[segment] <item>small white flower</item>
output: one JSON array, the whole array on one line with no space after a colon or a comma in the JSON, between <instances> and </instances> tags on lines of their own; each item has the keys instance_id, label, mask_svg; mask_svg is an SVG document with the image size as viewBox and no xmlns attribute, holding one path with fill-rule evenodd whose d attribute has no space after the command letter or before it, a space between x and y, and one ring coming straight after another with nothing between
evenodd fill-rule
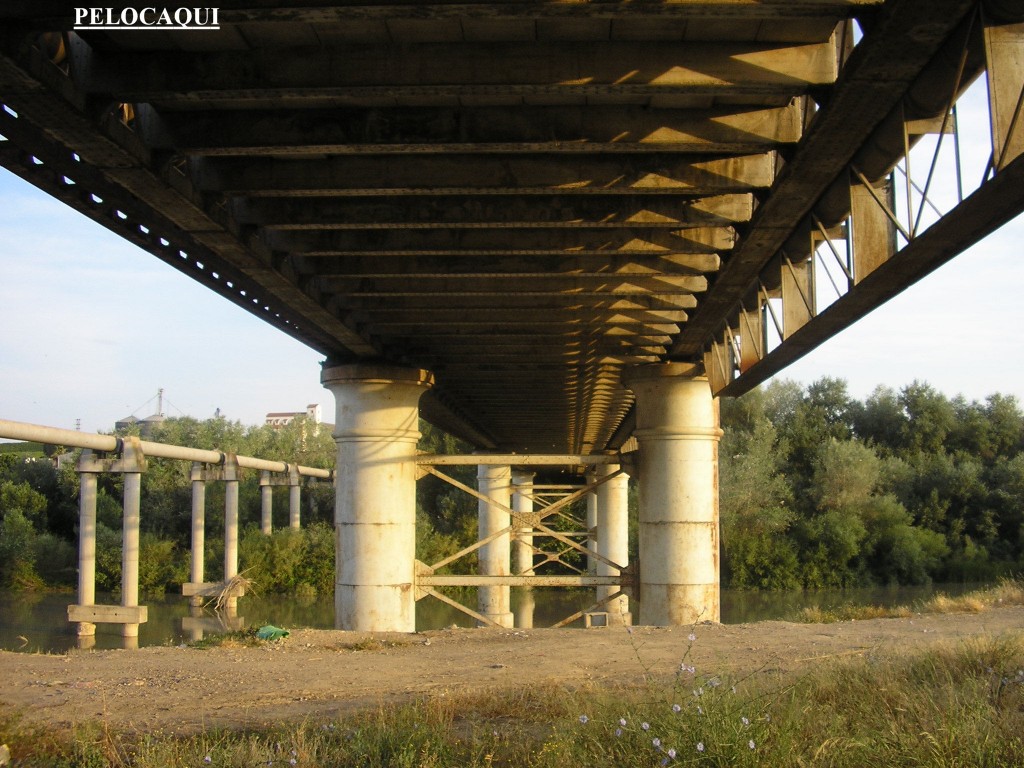
<instances>
[{"instance_id":1,"label":"small white flower","mask_svg":"<svg viewBox=\"0 0 1024 768\"><path fill-rule=\"evenodd\" d=\"M644 731L648 731L650 728L650 724L647 722L642 722L641 727Z\"/></svg>"},{"instance_id":2,"label":"small white flower","mask_svg":"<svg viewBox=\"0 0 1024 768\"><path fill-rule=\"evenodd\" d=\"M744 716L745 717L741 717L741 721L744 726L749 726L750 722L748 718Z\"/></svg>"},{"instance_id":3,"label":"small white flower","mask_svg":"<svg viewBox=\"0 0 1024 768\"><path fill-rule=\"evenodd\" d=\"M695 634L691 632L688 636L688 640L693 643L697 639Z\"/></svg>"},{"instance_id":4,"label":"small white flower","mask_svg":"<svg viewBox=\"0 0 1024 768\"><path fill-rule=\"evenodd\" d=\"M754 740L750 740L749 742L748 740L748 747L752 750L756 749L756 745Z\"/></svg>"},{"instance_id":5,"label":"small white flower","mask_svg":"<svg viewBox=\"0 0 1024 768\"><path fill-rule=\"evenodd\" d=\"M696 747L697 751L702 753L705 751L705 747L703 742L698 742L697 746Z\"/></svg>"},{"instance_id":6,"label":"small white flower","mask_svg":"<svg viewBox=\"0 0 1024 768\"><path fill-rule=\"evenodd\" d=\"M673 712L678 714L681 710L681 706L677 703L672 705L672 710Z\"/></svg>"},{"instance_id":7,"label":"small white flower","mask_svg":"<svg viewBox=\"0 0 1024 768\"><path fill-rule=\"evenodd\" d=\"M627 724L627 720L624 718L620 718L619 721L619 725L625 727Z\"/></svg>"},{"instance_id":8,"label":"small white flower","mask_svg":"<svg viewBox=\"0 0 1024 768\"><path fill-rule=\"evenodd\" d=\"M579 721L583 724L584 724L588 723L589 719L587 715L584 714L579 717Z\"/></svg>"},{"instance_id":9,"label":"small white flower","mask_svg":"<svg viewBox=\"0 0 1024 768\"><path fill-rule=\"evenodd\" d=\"M660 749L661 745L661 741L660 738L654 738L652 741L652 745L656 748Z\"/></svg>"},{"instance_id":10,"label":"small white flower","mask_svg":"<svg viewBox=\"0 0 1024 768\"><path fill-rule=\"evenodd\" d=\"M677 753L675 749L670 747L667 751L667 753L668 757L673 759L676 757Z\"/></svg>"}]
</instances>

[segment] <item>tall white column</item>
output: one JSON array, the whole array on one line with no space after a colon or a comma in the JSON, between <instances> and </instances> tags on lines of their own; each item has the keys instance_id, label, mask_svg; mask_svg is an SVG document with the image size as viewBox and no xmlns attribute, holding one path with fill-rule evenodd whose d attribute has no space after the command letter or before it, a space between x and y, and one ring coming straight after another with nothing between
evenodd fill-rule
<instances>
[{"instance_id":1,"label":"tall white column","mask_svg":"<svg viewBox=\"0 0 1024 768\"><path fill-rule=\"evenodd\" d=\"M199 585L204 581L205 536L205 490L204 467L201 463L193 463L191 470L192 499L191 518L191 550L190 583ZM203 605L203 596L193 595L190 599L190 605L197 607Z\"/></svg>"},{"instance_id":2,"label":"tall white column","mask_svg":"<svg viewBox=\"0 0 1024 768\"><path fill-rule=\"evenodd\" d=\"M478 587L478 612L504 628L513 626L509 586ZM507 508L511 506L511 471L509 466L478 465L478 489L480 493ZM478 549L479 569L481 575L496 576L510 576L511 559L510 554L511 535L507 532ZM478 509L478 535L481 540L500 530L510 527L510 516L508 512L480 499Z\"/></svg>"},{"instance_id":3,"label":"tall white column","mask_svg":"<svg viewBox=\"0 0 1024 768\"><path fill-rule=\"evenodd\" d=\"M644 625L686 625L698 621L720 621L718 486L718 443L720 436L718 404L705 377L695 375L695 365L670 363L640 366L628 372L624 382L636 395L637 426L635 431L640 453L639 499L640 619Z\"/></svg>"},{"instance_id":4,"label":"tall white column","mask_svg":"<svg viewBox=\"0 0 1024 768\"><path fill-rule=\"evenodd\" d=\"M599 555L623 567L627 566L629 558L628 539L628 475L620 474L597 487L594 494L597 498L596 550ZM608 602L603 610L608 612L608 624L631 624L629 597L621 596ZM621 571L598 559L596 563L596 576L618 576ZM619 470L618 465L601 465L596 468L595 477L599 480ZM600 601L619 591L621 587L611 586L598 586L596 598Z\"/></svg>"},{"instance_id":5,"label":"tall white column","mask_svg":"<svg viewBox=\"0 0 1024 768\"><path fill-rule=\"evenodd\" d=\"M239 557L238 553L239 533L239 472L236 457L232 454L228 454L225 459L224 468L225 493L224 532L224 555L223 580L225 585L238 574ZM229 613L237 609L237 595L229 594L225 600L225 605Z\"/></svg>"},{"instance_id":6,"label":"tall white column","mask_svg":"<svg viewBox=\"0 0 1024 768\"><path fill-rule=\"evenodd\" d=\"M123 482L122 551L121 606L133 608L139 606L139 564L140 542L141 490L141 471L145 469L145 461L138 438L125 438L121 461L124 467ZM122 635L125 640L125 649L136 647L139 630L139 623L122 623Z\"/></svg>"},{"instance_id":7,"label":"tall white column","mask_svg":"<svg viewBox=\"0 0 1024 768\"><path fill-rule=\"evenodd\" d=\"M300 476L298 470L298 465L294 464L289 464L289 527L293 530L299 530L300 526L301 504Z\"/></svg>"},{"instance_id":8,"label":"tall white column","mask_svg":"<svg viewBox=\"0 0 1024 768\"><path fill-rule=\"evenodd\" d=\"M270 471L263 470L261 473L260 483L261 499L261 532L265 535L272 535L272 530L273 494L273 489Z\"/></svg>"},{"instance_id":9,"label":"tall white column","mask_svg":"<svg viewBox=\"0 0 1024 768\"><path fill-rule=\"evenodd\" d=\"M432 376L427 371L379 365L351 364L324 368L321 381L334 395L336 402L335 433L338 450L335 518L336 538L336 581L335 588L336 628L347 630L415 632L415 540L416 444L420 434L418 427L418 400L433 383Z\"/></svg>"},{"instance_id":10,"label":"tall white column","mask_svg":"<svg viewBox=\"0 0 1024 768\"><path fill-rule=\"evenodd\" d=\"M78 605L91 606L95 605L96 535L96 518L98 483L92 451L86 450L82 454L79 464L80 492L79 541ZM77 633L80 637L95 636L95 622L78 622Z\"/></svg>"}]
</instances>

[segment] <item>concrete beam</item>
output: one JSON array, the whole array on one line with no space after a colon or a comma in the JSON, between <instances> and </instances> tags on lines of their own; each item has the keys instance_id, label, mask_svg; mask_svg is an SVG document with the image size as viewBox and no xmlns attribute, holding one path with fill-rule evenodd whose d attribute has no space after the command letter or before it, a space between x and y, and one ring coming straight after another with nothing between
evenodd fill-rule
<instances>
[{"instance_id":1,"label":"concrete beam","mask_svg":"<svg viewBox=\"0 0 1024 768\"><path fill-rule=\"evenodd\" d=\"M543 295L551 292L581 296L604 296L608 294L645 295L654 292L661 294L691 294L707 291L708 281L704 276L619 276L597 275L590 278L579 276L533 275L517 275L514 290L518 296ZM414 282L405 277L393 278L360 278L321 276L315 278L321 290L328 294L395 297L399 296L444 295L451 297L468 294L504 296L513 289L508 278L492 275L445 276L418 276Z\"/></svg>"},{"instance_id":2,"label":"concrete beam","mask_svg":"<svg viewBox=\"0 0 1024 768\"><path fill-rule=\"evenodd\" d=\"M195 155L228 156L354 154L396 152L531 152L556 150L560 152L650 152L654 151L754 153L798 141L803 131L803 102L793 99L784 106L766 109L719 108L710 110L603 107L525 107L512 111L505 108L430 108L221 111L163 112L164 130L150 137L143 134L149 145Z\"/></svg>"},{"instance_id":3,"label":"concrete beam","mask_svg":"<svg viewBox=\"0 0 1024 768\"><path fill-rule=\"evenodd\" d=\"M372 99L388 103L401 97L494 95L573 94L593 96L603 94L716 93L794 96L812 86L832 84L837 74L836 45L831 40L812 44L688 43L649 41L639 46L631 42L502 44L499 56L489 43L431 43L396 46L367 45L294 49L285 57L275 48L209 52L148 51L143 58L132 52L84 50L75 71L76 84L87 94L162 105L202 106L204 102L227 98L253 105L289 106L331 99Z\"/></svg>"},{"instance_id":4,"label":"concrete beam","mask_svg":"<svg viewBox=\"0 0 1024 768\"><path fill-rule=\"evenodd\" d=\"M287 232L273 231L263 233L262 237L273 250L315 256L377 254L381 255L412 256L418 254L442 256L457 256L465 252L513 254L518 251L540 253L581 252L600 253L611 257L617 252L651 255L661 253L704 254L730 250L734 247L737 237L732 227L698 227L669 231L644 228L590 231L585 229L558 230L554 229L498 230L476 229L409 231L399 230Z\"/></svg>"},{"instance_id":5,"label":"concrete beam","mask_svg":"<svg viewBox=\"0 0 1024 768\"><path fill-rule=\"evenodd\" d=\"M595 309L607 308L618 309L691 310L698 304L695 296L663 293L640 293L633 295L611 296L594 295L583 297L577 294L562 294L526 295L519 291L507 292L483 296L461 295L457 306L469 309L481 309L500 310L515 309L539 313L543 313L550 309L580 308ZM450 298L436 295L406 296L395 296L385 299L380 297L354 294L345 296L334 296L333 301L354 311L374 311L384 308L424 309L451 308L453 304Z\"/></svg>"},{"instance_id":6,"label":"concrete beam","mask_svg":"<svg viewBox=\"0 0 1024 768\"><path fill-rule=\"evenodd\" d=\"M774 152L723 158L698 156L684 158L658 155L584 156L519 155L507 158L472 155L393 157L349 157L320 160L293 160L222 158L209 158L204 162L190 164L192 182L203 191L278 197L335 195L340 196L394 195L509 194L611 195L632 194L710 195L748 191L771 186L775 173Z\"/></svg>"},{"instance_id":7,"label":"concrete beam","mask_svg":"<svg viewBox=\"0 0 1024 768\"><path fill-rule=\"evenodd\" d=\"M366 277L435 275L463 275L500 274L504 275L543 274L550 276L584 274L613 276L673 274L678 275L697 275L717 271L722 260L717 253L635 253L627 255L597 250L582 254L577 251L565 254L538 255L534 252L520 254L510 249L491 252L453 252L449 255L408 251L399 256L394 252L369 252L364 255L296 258L296 267L304 276L323 275L344 275Z\"/></svg>"},{"instance_id":8,"label":"concrete beam","mask_svg":"<svg viewBox=\"0 0 1024 768\"><path fill-rule=\"evenodd\" d=\"M449 196L443 199L393 197L368 200L349 198L237 198L230 203L233 218L239 223L257 225L270 229L294 230L313 229L430 229L562 227L613 228L640 226L651 228L675 228L728 225L749 220L753 209L753 194L746 193L713 196L693 199L630 194L619 197L569 197L509 196L501 199Z\"/></svg>"}]
</instances>

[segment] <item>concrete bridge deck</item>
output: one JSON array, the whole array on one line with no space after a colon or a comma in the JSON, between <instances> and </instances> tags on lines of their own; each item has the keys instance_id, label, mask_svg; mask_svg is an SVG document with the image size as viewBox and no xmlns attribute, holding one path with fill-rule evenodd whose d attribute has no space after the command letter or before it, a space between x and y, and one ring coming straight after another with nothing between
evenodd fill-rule
<instances>
[{"instance_id":1,"label":"concrete bridge deck","mask_svg":"<svg viewBox=\"0 0 1024 768\"><path fill-rule=\"evenodd\" d=\"M716 391L751 386L1024 208L1014 138L995 179L1001 185L923 256L924 264L887 278L820 324L816 306L805 307L813 248L856 213L875 244L848 258L851 287L894 253L895 228L866 198L866 185L881 187L905 150L904 128L937 130L956 95L997 59L996 33L1016 46L1014 3L965 0L869 0L596 2L358 3L221 2L217 30L75 31L73 7L53 0L12 0L0 8L0 163L337 362L384 362L431 370L436 384L422 402L426 417L482 449L587 453L618 448L630 434L633 396L620 382L623 368L666 360L705 364ZM1000 133L1008 136L1020 83L1019 56L999 63L1007 84ZM783 344L771 360L765 339L771 302L784 303Z\"/></svg>"}]
</instances>

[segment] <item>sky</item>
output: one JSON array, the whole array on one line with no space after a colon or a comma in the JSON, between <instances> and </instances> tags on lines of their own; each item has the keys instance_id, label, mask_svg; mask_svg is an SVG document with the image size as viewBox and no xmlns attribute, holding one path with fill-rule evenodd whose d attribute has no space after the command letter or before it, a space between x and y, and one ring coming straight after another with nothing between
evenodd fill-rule
<instances>
[{"instance_id":1,"label":"sky","mask_svg":"<svg viewBox=\"0 0 1024 768\"><path fill-rule=\"evenodd\" d=\"M308 403L321 403L326 420L333 420L334 397L319 384L321 355L0 168L0 418L90 432L111 430L115 421L131 414L141 418L157 411L156 391L163 388L165 415L210 418L218 408L226 418L259 425L268 411L303 411ZM925 381L947 395L979 400L996 391L1024 400L1024 376L1015 329L1024 314L1021 305L1024 282L1024 219L1019 218L828 342L777 376L807 384L825 375L845 378L853 396L864 398L879 384L897 389L915 380ZM984 89L960 101L965 164L979 181L989 149L984 136L984 110L976 107Z\"/></svg>"}]
</instances>

